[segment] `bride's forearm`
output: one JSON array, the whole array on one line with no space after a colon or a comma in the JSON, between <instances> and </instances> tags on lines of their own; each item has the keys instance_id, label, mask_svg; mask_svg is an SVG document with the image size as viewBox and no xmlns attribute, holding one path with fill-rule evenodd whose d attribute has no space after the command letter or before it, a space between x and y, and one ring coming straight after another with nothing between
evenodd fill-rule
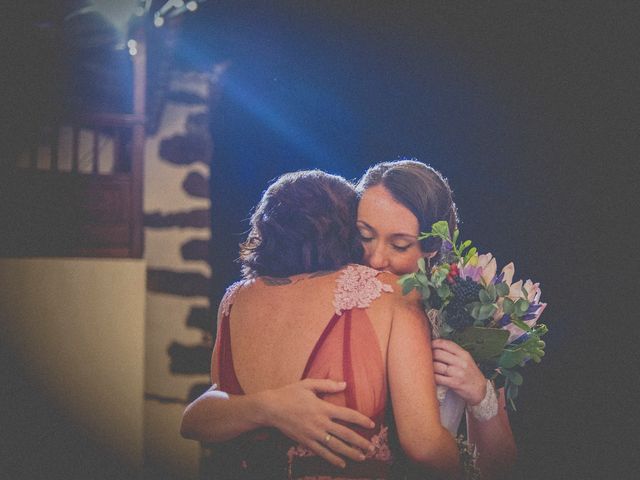
<instances>
[{"instance_id":1,"label":"bride's forearm","mask_svg":"<svg viewBox=\"0 0 640 480\"><path fill-rule=\"evenodd\" d=\"M505 406L504 389L499 389L498 394L498 414L487 420L479 420L467 412L468 437L470 442L476 446L479 454L477 464L484 478L493 479L507 478L516 460L517 450Z\"/></svg>"}]
</instances>

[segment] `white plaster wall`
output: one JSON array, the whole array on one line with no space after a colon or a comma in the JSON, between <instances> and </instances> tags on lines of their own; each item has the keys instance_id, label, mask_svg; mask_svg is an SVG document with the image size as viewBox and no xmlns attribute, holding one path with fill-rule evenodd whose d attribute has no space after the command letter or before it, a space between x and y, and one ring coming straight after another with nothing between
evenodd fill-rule
<instances>
[{"instance_id":1,"label":"white plaster wall","mask_svg":"<svg viewBox=\"0 0 640 480\"><path fill-rule=\"evenodd\" d=\"M175 375L170 372L170 358L166 350L173 341L186 345L196 345L203 342L202 331L186 327L186 320L192 307L209 305L207 297L187 297L151 292L147 292L147 300L145 351L145 392L151 396L160 396L170 399L186 399L190 388L195 384L208 382L208 375ZM210 200L190 196L182 189L182 183L190 172L197 172L208 178L210 166L199 163L189 165L174 165L160 158L159 150L162 140L186 133L186 122L189 115L206 112L208 107L200 105L190 105L168 102L165 106L157 134L147 138L145 147L144 213L160 213L164 215L210 208ZM148 399L145 403L145 460L155 468L179 478L197 478L200 447L197 442L183 439L179 433L180 422L185 405ZM145 228L145 256L149 268L169 270L179 272L196 272L211 277L210 267L206 261L183 260L180 249L185 242L196 239L210 240L209 228L184 228L172 227L163 229ZM171 83L172 89L196 93L206 98L209 91L209 80L206 75L177 73Z\"/></svg>"}]
</instances>

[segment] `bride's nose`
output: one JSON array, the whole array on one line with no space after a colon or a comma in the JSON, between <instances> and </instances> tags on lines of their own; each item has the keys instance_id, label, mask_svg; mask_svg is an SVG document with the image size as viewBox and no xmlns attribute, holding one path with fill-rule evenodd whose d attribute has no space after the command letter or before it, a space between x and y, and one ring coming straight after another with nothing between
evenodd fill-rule
<instances>
[{"instance_id":1,"label":"bride's nose","mask_svg":"<svg viewBox=\"0 0 640 480\"><path fill-rule=\"evenodd\" d=\"M389 260L387 252L384 245L380 242L376 242L378 243L369 251L368 260L369 266L373 268L378 270L382 270L386 269L389 265Z\"/></svg>"}]
</instances>

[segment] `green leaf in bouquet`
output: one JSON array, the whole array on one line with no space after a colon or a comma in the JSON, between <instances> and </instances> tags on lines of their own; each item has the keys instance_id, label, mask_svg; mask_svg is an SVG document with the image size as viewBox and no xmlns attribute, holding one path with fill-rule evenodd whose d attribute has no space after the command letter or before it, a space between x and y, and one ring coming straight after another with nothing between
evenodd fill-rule
<instances>
[{"instance_id":1,"label":"green leaf in bouquet","mask_svg":"<svg viewBox=\"0 0 640 480\"><path fill-rule=\"evenodd\" d=\"M432 227L432 232L438 236L444 239L450 239L450 235L449 226L448 222L444 221L439 221L435 223L434 223Z\"/></svg>"},{"instance_id":2,"label":"green leaf in bouquet","mask_svg":"<svg viewBox=\"0 0 640 480\"><path fill-rule=\"evenodd\" d=\"M412 290L419 285L415 277L415 274L411 273L412 274L406 274L401 276L398 280L398 284L400 284L402 288L403 295L406 295L412 291Z\"/></svg>"},{"instance_id":3,"label":"green leaf in bouquet","mask_svg":"<svg viewBox=\"0 0 640 480\"><path fill-rule=\"evenodd\" d=\"M425 259L424 257L420 257L417 263L418 263L418 267L421 272L426 272L426 266Z\"/></svg>"},{"instance_id":4,"label":"green leaf in bouquet","mask_svg":"<svg viewBox=\"0 0 640 480\"><path fill-rule=\"evenodd\" d=\"M473 247L469 249L464 256L464 262L462 262L466 265L473 256L477 253L477 248L475 247Z\"/></svg>"},{"instance_id":5,"label":"green leaf in bouquet","mask_svg":"<svg viewBox=\"0 0 640 480\"><path fill-rule=\"evenodd\" d=\"M522 349L518 348L516 349L505 349L502 353L498 362L500 367L509 369L514 367L520 364L527 358L527 354Z\"/></svg>"},{"instance_id":6,"label":"green leaf in bouquet","mask_svg":"<svg viewBox=\"0 0 640 480\"><path fill-rule=\"evenodd\" d=\"M451 242L455 245L458 239L459 235L459 231L457 228L454 232L453 237L453 242Z\"/></svg>"},{"instance_id":7,"label":"green leaf in bouquet","mask_svg":"<svg viewBox=\"0 0 640 480\"><path fill-rule=\"evenodd\" d=\"M499 365L504 368L513 368L514 366L523 364L529 358L533 360L534 362L539 363L545 354L544 350L545 346L544 342L540 340L539 336L535 333L531 333L528 339L519 345L508 346L502 354L499 361Z\"/></svg>"},{"instance_id":8,"label":"green leaf in bouquet","mask_svg":"<svg viewBox=\"0 0 640 480\"><path fill-rule=\"evenodd\" d=\"M432 237L436 237L440 238L444 240L450 240L449 235L450 235L448 222L444 221L439 221L433 224L430 232L423 232L419 235L418 239L420 240Z\"/></svg>"},{"instance_id":9,"label":"green leaf in bouquet","mask_svg":"<svg viewBox=\"0 0 640 480\"><path fill-rule=\"evenodd\" d=\"M489 318L494 314L497 309L497 307L493 304L482 304L480 307L477 320L485 320Z\"/></svg>"},{"instance_id":10,"label":"green leaf in bouquet","mask_svg":"<svg viewBox=\"0 0 640 480\"><path fill-rule=\"evenodd\" d=\"M509 293L510 290L508 284L507 286L506 282L501 282L495 286L497 294L502 297L506 297Z\"/></svg>"},{"instance_id":11,"label":"green leaf in bouquet","mask_svg":"<svg viewBox=\"0 0 640 480\"><path fill-rule=\"evenodd\" d=\"M471 240L466 240L460 245L460 249L459 249L461 253L467 248L471 246Z\"/></svg>"},{"instance_id":12,"label":"green leaf in bouquet","mask_svg":"<svg viewBox=\"0 0 640 480\"><path fill-rule=\"evenodd\" d=\"M420 294L421 292L422 299L426 301L427 300L430 298L431 294L431 289L427 286L423 286L422 284L419 288Z\"/></svg>"},{"instance_id":13,"label":"green leaf in bouquet","mask_svg":"<svg viewBox=\"0 0 640 480\"><path fill-rule=\"evenodd\" d=\"M505 383L505 396L511 407L514 411L516 410L514 400L518 395L518 390L519 390L518 386L514 384L507 379Z\"/></svg>"},{"instance_id":14,"label":"green leaf in bouquet","mask_svg":"<svg viewBox=\"0 0 640 480\"><path fill-rule=\"evenodd\" d=\"M507 314L511 315L514 313L515 309L515 305L513 301L509 298L504 298L504 299L502 307L505 314Z\"/></svg>"},{"instance_id":15,"label":"green leaf in bouquet","mask_svg":"<svg viewBox=\"0 0 640 480\"><path fill-rule=\"evenodd\" d=\"M501 354L510 334L507 330L491 328L477 327L473 326L452 334L450 339L459 345L470 353L476 362L483 362L497 357Z\"/></svg>"},{"instance_id":16,"label":"green leaf in bouquet","mask_svg":"<svg viewBox=\"0 0 640 480\"><path fill-rule=\"evenodd\" d=\"M414 274L415 276L416 281L420 284L424 286L429 286L430 282L428 277L425 272L419 271Z\"/></svg>"},{"instance_id":17,"label":"green leaf in bouquet","mask_svg":"<svg viewBox=\"0 0 640 480\"><path fill-rule=\"evenodd\" d=\"M496 301L497 297L497 292L496 288L494 284L489 284L486 288L487 293L489 294L491 299L491 303L493 303Z\"/></svg>"},{"instance_id":18,"label":"green leaf in bouquet","mask_svg":"<svg viewBox=\"0 0 640 480\"><path fill-rule=\"evenodd\" d=\"M520 316L524 315L527 311L529 307L529 302L524 299L520 299L516 301L515 306L518 316Z\"/></svg>"},{"instance_id":19,"label":"green leaf in bouquet","mask_svg":"<svg viewBox=\"0 0 640 480\"><path fill-rule=\"evenodd\" d=\"M485 290L480 290L480 292L478 292L478 298L479 296L481 302L484 303L491 303L491 297L487 291Z\"/></svg>"},{"instance_id":20,"label":"green leaf in bouquet","mask_svg":"<svg viewBox=\"0 0 640 480\"><path fill-rule=\"evenodd\" d=\"M467 310L470 314L476 321L480 321L479 315L480 317L480 308L483 304L480 302L473 302L466 305Z\"/></svg>"},{"instance_id":21,"label":"green leaf in bouquet","mask_svg":"<svg viewBox=\"0 0 640 480\"><path fill-rule=\"evenodd\" d=\"M403 295L407 295L413 290L416 285L414 282L410 281L406 281L401 283L402 287L402 291Z\"/></svg>"},{"instance_id":22,"label":"green leaf in bouquet","mask_svg":"<svg viewBox=\"0 0 640 480\"><path fill-rule=\"evenodd\" d=\"M449 286L445 283L441 284L436 290L439 297L443 299L447 298L451 295L451 291Z\"/></svg>"},{"instance_id":23,"label":"green leaf in bouquet","mask_svg":"<svg viewBox=\"0 0 640 480\"><path fill-rule=\"evenodd\" d=\"M434 285L438 286L442 284L446 278L448 274L448 269L442 268L438 268L434 274L432 276L432 281Z\"/></svg>"},{"instance_id":24,"label":"green leaf in bouquet","mask_svg":"<svg viewBox=\"0 0 640 480\"><path fill-rule=\"evenodd\" d=\"M523 379L522 375L518 372L514 370L511 370L503 368L504 369L500 369L501 373L506 377L508 378L510 382L517 386L522 385L523 381Z\"/></svg>"},{"instance_id":25,"label":"green leaf in bouquet","mask_svg":"<svg viewBox=\"0 0 640 480\"><path fill-rule=\"evenodd\" d=\"M495 303L497 298L497 294L496 289L494 285L490 284L486 288L479 290L479 298L483 304L490 304Z\"/></svg>"},{"instance_id":26,"label":"green leaf in bouquet","mask_svg":"<svg viewBox=\"0 0 640 480\"><path fill-rule=\"evenodd\" d=\"M512 313L511 318L512 323L523 330L527 332L531 332L533 331L522 319L518 317L514 314L513 315Z\"/></svg>"}]
</instances>

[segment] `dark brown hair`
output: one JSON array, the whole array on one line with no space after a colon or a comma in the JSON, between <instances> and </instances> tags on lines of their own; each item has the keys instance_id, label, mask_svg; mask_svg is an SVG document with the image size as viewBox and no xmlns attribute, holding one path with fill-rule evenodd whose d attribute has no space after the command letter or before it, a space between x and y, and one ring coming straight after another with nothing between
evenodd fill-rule
<instances>
[{"instance_id":1,"label":"dark brown hair","mask_svg":"<svg viewBox=\"0 0 640 480\"><path fill-rule=\"evenodd\" d=\"M382 185L387 189L394 199L412 212L418 220L420 232L430 231L432 226L435 222L443 220L447 221L452 235L457 226L458 220L456 207L453 198L453 193L445 177L435 169L419 161L413 160L401 160L379 163L369 168L357 184L357 190L360 196L367 189L377 185ZM442 242L438 239L431 238L421 241L421 247L424 252L440 252Z\"/></svg>"},{"instance_id":2,"label":"dark brown hair","mask_svg":"<svg viewBox=\"0 0 640 480\"><path fill-rule=\"evenodd\" d=\"M361 258L361 248L357 239L356 221L357 209L357 195L353 185L340 176L332 175L319 170L309 170L284 174L268 187L251 218L251 229L245 242L240 245L240 259L243 276L247 278L262 276L285 277L301 273L336 269Z\"/></svg>"}]
</instances>

